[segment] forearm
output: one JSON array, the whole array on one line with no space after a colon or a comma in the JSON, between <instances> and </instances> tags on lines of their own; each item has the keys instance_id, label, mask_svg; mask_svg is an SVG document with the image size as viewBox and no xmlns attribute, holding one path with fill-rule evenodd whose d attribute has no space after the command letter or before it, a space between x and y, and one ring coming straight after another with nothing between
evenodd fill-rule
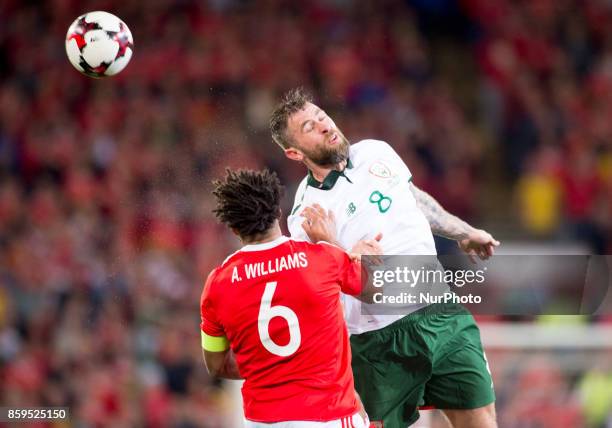
<instances>
[{"instance_id":1,"label":"forearm","mask_svg":"<svg viewBox=\"0 0 612 428\"><path fill-rule=\"evenodd\" d=\"M218 376L223 378L236 380L243 379L239 372L238 368L233 351L227 353L222 367L218 374Z\"/></svg>"},{"instance_id":2,"label":"forearm","mask_svg":"<svg viewBox=\"0 0 612 428\"><path fill-rule=\"evenodd\" d=\"M466 239L474 228L464 221L457 217L447 212L432 196L412 184L411 189L416 200L418 206L424 214L430 225L433 234L444 237L449 239L458 240Z\"/></svg>"},{"instance_id":3,"label":"forearm","mask_svg":"<svg viewBox=\"0 0 612 428\"><path fill-rule=\"evenodd\" d=\"M204 351L204 360L209 373L213 376L229 379L242 379L238 369L234 354L231 350L223 352L212 352Z\"/></svg>"}]
</instances>

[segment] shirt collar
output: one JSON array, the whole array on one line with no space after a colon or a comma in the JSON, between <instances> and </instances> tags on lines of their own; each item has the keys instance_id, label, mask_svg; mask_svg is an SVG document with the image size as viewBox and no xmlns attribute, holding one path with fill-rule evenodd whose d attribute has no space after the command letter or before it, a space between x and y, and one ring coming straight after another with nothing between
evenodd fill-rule
<instances>
[{"instance_id":1,"label":"shirt collar","mask_svg":"<svg viewBox=\"0 0 612 428\"><path fill-rule=\"evenodd\" d=\"M309 169L308 174L307 185L322 190L329 190L333 188L337 181L341 176L345 178L351 183L353 182L344 174L344 169L343 171L331 170L321 183L313 176L311 171ZM352 169L353 165L350 159L347 159L346 169Z\"/></svg>"},{"instance_id":2,"label":"shirt collar","mask_svg":"<svg viewBox=\"0 0 612 428\"><path fill-rule=\"evenodd\" d=\"M290 239L286 236L281 236L271 241L265 243L251 244L244 245L239 251L258 251L270 249L288 241Z\"/></svg>"}]
</instances>

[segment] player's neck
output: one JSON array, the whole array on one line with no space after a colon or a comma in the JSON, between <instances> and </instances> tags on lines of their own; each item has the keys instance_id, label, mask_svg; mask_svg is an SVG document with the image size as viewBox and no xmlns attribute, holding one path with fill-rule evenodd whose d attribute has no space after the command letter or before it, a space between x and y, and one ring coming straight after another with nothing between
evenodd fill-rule
<instances>
[{"instance_id":1,"label":"player's neck","mask_svg":"<svg viewBox=\"0 0 612 428\"><path fill-rule=\"evenodd\" d=\"M282 236L282 232L278 220L276 220L272 227L265 232L248 238L241 238L242 243L246 245L260 244L270 242L275 240Z\"/></svg>"},{"instance_id":2,"label":"player's neck","mask_svg":"<svg viewBox=\"0 0 612 428\"><path fill-rule=\"evenodd\" d=\"M346 168L347 161L345 160L333 166L320 166L315 164L311 162L305 162L306 165L315 179L320 182L323 182L329 173L333 170L342 171Z\"/></svg>"}]
</instances>

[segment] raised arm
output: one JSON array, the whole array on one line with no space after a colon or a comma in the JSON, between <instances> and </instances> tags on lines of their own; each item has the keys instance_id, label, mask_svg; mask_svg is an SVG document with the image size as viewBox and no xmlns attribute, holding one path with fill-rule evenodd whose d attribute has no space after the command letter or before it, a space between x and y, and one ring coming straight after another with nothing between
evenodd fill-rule
<instances>
[{"instance_id":1,"label":"raised arm","mask_svg":"<svg viewBox=\"0 0 612 428\"><path fill-rule=\"evenodd\" d=\"M499 245L499 241L495 240L489 233L483 230L475 228L459 218L449 213L430 195L417 187L411 183L411 190L416 200L417 204L427 219L433 234L457 241L460 248L473 258L474 255L484 260L493 255L495 247Z\"/></svg>"}]
</instances>

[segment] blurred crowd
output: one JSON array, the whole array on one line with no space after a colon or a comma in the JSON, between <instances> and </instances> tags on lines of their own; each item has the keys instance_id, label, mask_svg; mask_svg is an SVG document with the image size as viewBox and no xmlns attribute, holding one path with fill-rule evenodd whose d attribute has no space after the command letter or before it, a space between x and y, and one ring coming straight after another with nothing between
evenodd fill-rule
<instances>
[{"instance_id":1,"label":"blurred crowd","mask_svg":"<svg viewBox=\"0 0 612 428\"><path fill-rule=\"evenodd\" d=\"M224 389L204 372L199 346L198 303L204 277L239 244L211 215L210 181L229 167L274 168L291 194L306 171L285 159L270 139L266 124L272 107L286 89L300 85L313 89L319 101L351 140L372 137L389 141L408 164L418 185L433 194L451 212L477 223L502 215L512 205L522 208L507 216L530 237L582 240L598 253L610 252L612 241L612 24L612 5L603 1L499 1L477 0L428 2L325 0L307 2L215 0L32 1L0 0L0 403L4 406L65 405L71 408L73 420L83 427L226 427L228 400ZM112 11L128 24L136 42L131 64L118 76L100 81L82 76L67 62L63 44L67 27L79 14L94 10ZM441 44L454 62L474 65L475 74L455 65L450 69L475 90L477 101L467 107L436 48ZM494 207L483 198L488 194L516 195L517 203ZM285 213L293 202L286 197Z\"/></svg>"},{"instance_id":2,"label":"blurred crowd","mask_svg":"<svg viewBox=\"0 0 612 428\"><path fill-rule=\"evenodd\" d=\"M517 193L522 223L532 235L544 238L579 239L587 242L596 254L609 254L611 250L612 223L612 63L612 9L606 1L587 1L583 2L546 0L513 2L507 1L465 0L465 9L474 26L474 50L481 74L480 82L483 119L502 153L504 169L508 176L517 180Z\"/></svg>"}]
</instances>

